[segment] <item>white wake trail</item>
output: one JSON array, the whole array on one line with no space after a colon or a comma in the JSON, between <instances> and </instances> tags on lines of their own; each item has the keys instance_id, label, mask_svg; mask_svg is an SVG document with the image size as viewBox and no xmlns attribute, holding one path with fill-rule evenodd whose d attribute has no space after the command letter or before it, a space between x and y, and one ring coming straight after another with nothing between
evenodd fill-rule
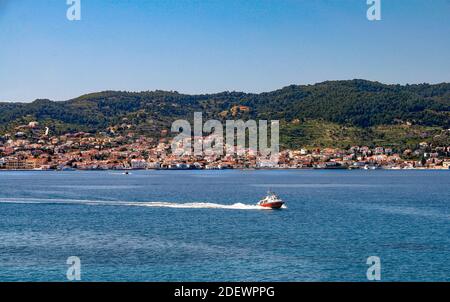
<instances>
[{"instance_id":1,"label":"white wake trail","mask_svg":"<svg viewBox=\"0 0 450 302\"><path fill-rule=\"evenodd\" d=\"M125 206L148 207L170 208L191 209L219 209L242 210L269 210L267 208L256 205L252 205L240 203L230 204L232 205L203 202L178 203L168 202L140 202L118 201L90 200L62 199L47 199L25 198L0 198L0 203L29 204L47 204L78 205L105 206ZM284 205L283 208L287 208Z\"/></svg>"},{"instance_id":2,"label":"white wake trail","mask_svg":"<svg viewBox=\"0 0 450 302\"><path fill-rule=\"evenodd\" d=\"M197 209L226 209L247 210L261 210L268 209L257 205L249 205L241 203L237 203L230 205L203 202L183 203L158 202L157 202L142 202L144 203L131 204L137 206L158 207L177 208L181 208L190 209L188 208Z\"/></svg>"}]
</instances>

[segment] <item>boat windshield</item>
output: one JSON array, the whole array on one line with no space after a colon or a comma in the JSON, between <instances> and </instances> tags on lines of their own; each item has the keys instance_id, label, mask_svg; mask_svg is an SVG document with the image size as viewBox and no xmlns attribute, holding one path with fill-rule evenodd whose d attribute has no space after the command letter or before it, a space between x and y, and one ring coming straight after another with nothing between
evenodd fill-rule
<instances>
[{"instance_id":1,"label":"boat windshield","mask_svg":"<svg viewBox=\"0 0 450 302\"><path fill-rule=\"evenodd\" d=\"M270 200L279 199L279 198L276 194L272 193L269 192L267 196L266 195L265 199Z\"/></svg>"}]
</instances>

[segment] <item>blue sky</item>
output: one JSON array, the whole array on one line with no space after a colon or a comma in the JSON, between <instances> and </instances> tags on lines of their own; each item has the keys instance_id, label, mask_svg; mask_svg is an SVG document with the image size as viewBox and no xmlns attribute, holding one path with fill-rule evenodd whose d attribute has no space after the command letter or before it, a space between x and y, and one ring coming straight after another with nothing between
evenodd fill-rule
<instances>
[{"instance_id":1,"label":"blue sky","mask_svg":"<svg viewBox=\"0 0 450 302\"><path fill-rule=\"evenodd\" d=\"M135 91L160 89L191 93L209 93L230 90L253 92L269 91L291 84L308 84L328 80L361 78L389 83L450 82L450 0L382 0L382 21L370 22L366 19L367 0L115 0L82 0L82 20L71 22L66 19L66 0L0 0L0 101L31 101L37 98L48 98L54 100L65 100L90 92L105 90L122 90Z\"/></svg>"}]
</instances>

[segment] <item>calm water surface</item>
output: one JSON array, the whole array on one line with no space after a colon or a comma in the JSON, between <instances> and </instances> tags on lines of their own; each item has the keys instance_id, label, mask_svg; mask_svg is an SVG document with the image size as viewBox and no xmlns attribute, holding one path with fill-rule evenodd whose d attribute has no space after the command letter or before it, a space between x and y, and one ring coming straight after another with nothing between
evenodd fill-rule
<instances>
[{"instance_id":1,"label":"calm water surface","mask_svg":"<svg viewBox=\"0 0 450 302\"><path fill-rule=\"evenodd\" d=\"M134 171L130 176L111 171L97 172L0 172L0 281L66 281L66 258L77 255L82 260L82 280L90 281L366 281L366 259L370 256L380 256L382 263L382 280L387 281L450 281L450 171L291 171ZM262 210L252 205L264 196L269 187L288 202L288 208L281 211Z\"/></svg>"}]
</instances>

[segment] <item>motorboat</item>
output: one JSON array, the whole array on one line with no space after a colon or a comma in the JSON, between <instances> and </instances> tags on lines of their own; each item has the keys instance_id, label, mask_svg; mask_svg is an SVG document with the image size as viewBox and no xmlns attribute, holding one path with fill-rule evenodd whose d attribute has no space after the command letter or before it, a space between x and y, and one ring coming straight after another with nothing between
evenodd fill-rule
<instances>
[{"instance_id":1,"label":"motorboat","mask_svg":"<svg viewBox=\"0 0 450 302\"><path fill-rule=\"evenodd\" d=\"M273 209L279 209L283 206L285 202L280 199L275 193L269 191L264 199L260 200L257 205L263 207Z\"/></svg>"}]
</instances>

